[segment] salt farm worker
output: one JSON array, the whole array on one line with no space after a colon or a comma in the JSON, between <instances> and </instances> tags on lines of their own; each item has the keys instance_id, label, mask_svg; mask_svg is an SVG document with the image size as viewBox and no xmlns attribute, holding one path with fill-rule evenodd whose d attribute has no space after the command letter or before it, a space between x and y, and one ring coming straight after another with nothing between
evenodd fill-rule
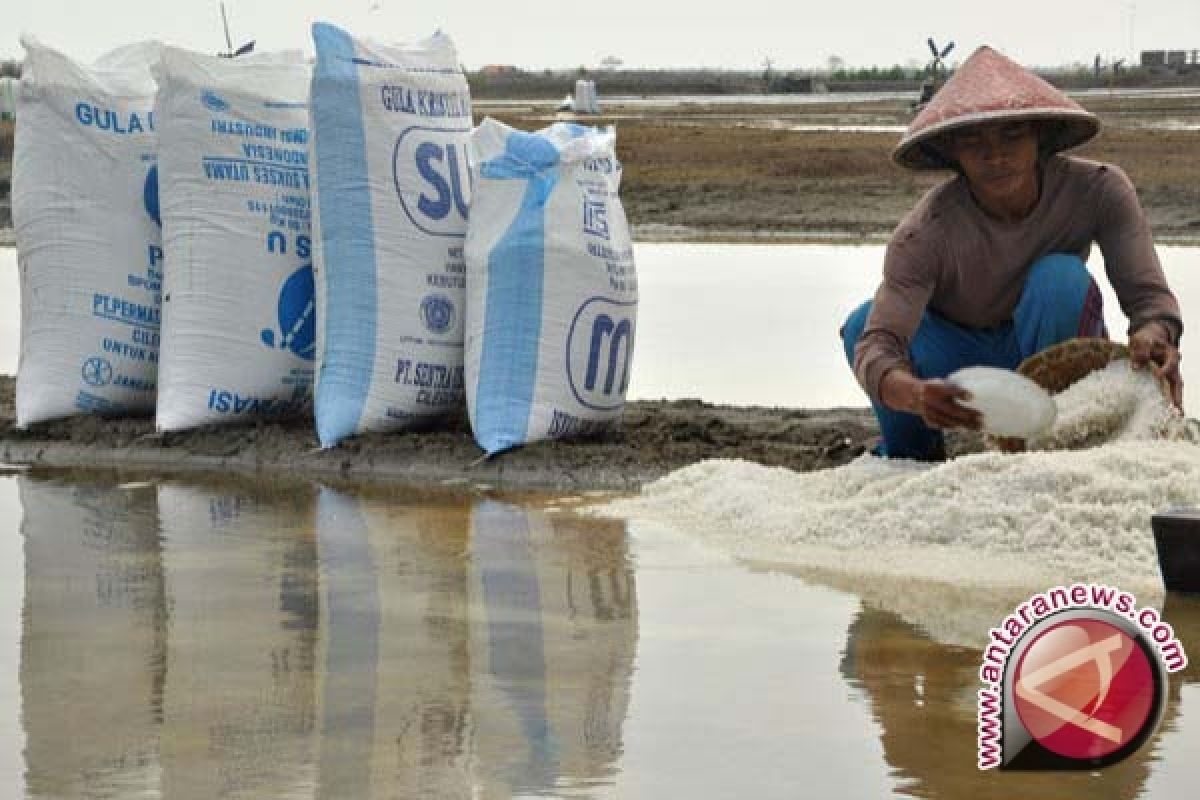
<instances>
[{"instance_id":1,"label":"salt farm worker","mask_svg":"<svg viewBox=\"0 0 1200 800\"><path fill-rule=\"evenodd\" d=\"M945 458L941 428L980 428L980 414L955 402L968 394L942 379L959 368L978 365L1015 369L1024 358L1075 336L1106 336L1100 293L1084 264L1093 242L1099 245L1109 280L1130 323L1129 340L1133 364L1150 367L1167 380L1176 405L1183 407L1178 345L1183 327L1178 303L1166 283L1145 215L1130 180L1118 167L1059 154L1094 137L1100 127L1097 118L1043 80L992 49L981 46L916 117L892 154L897 164L913 169L953 169L958 175L929 191L898 225L887 248L881 283L874 297L851 314L840 332L856 377L871 399L883 436L877 455L924 460Z\"/></svg>"}]
</instances>

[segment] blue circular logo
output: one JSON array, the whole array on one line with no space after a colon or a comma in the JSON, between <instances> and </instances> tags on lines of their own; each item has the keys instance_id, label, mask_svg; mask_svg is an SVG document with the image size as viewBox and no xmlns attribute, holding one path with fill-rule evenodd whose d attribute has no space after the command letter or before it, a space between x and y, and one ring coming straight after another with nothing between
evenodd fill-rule
<instances>
[{"instance_id":1,"label":"blue circular logo","mask_svg":"<svg viewBox=\"0 0 1200 800\"><path fill-rule=\"evenodd\" d=\"M159 191L157 165L150 167L145 180L143 191L143 199L146 212L160 229L162 225L160 214Z\"/></svg>"},{"instance_id":2,"label":"blue circular logo","mask_svg":"<svg viewBox=\"0 0 1200 800\"><path fill-rule=\"evenodd\" d=\"M278 347L289 350L298 357L307 360L315 360L315 310L314 279L311 265L305 265L291 274L281 286L277 308L280 333ZM269 328L262 330L260 335L263 343L269 347L276 346L275 332Z\"/></svg>"},{"instance_id":3,"label":"blue circular logo","mask_svg":"<svg viewBox=\"0 0 1200 800\"><path fill-rule=\"evenodd\" d=\"M83 381L90 386L101 387L108 385L112 381L113 371L111 365L106 359L98 357L91 357L84 361L81 372Z\"/></svg>"},{"instance_id":4,"label":"blue circular logo","mask_svg":"<svg viewBox=\"0 0 1200 800\"><path fill-rule=\"evenodd\" d=\"M420 307L421 317L427 329L433 333L440 334L447 332L454 322L454 305L449 298L441 294L430 294L423 299Z\"/></svg>"}]
</instances>

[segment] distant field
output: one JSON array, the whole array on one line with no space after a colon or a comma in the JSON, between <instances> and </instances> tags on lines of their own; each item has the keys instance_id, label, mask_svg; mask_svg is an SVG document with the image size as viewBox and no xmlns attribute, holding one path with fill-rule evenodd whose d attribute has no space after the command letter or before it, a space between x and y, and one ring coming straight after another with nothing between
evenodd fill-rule
<instances>
[{"instance_id":1,"label":"distant field","mask_svg":"<svg viewBox=\"0 0 1200 800\"><path fill-rule=\"evenodd\" d=\"M950 173L915 173L892 165L889 155L901 134L869 131L870 126L904 127L911 116L907 104L896 99L859 103L810 103L781 106L692 103L660 108L606 106L606 116L587 120L589 124L612 122L618 129L617 148L624 167L622 196L630 221L637 225L692 229L710 235L717 233L786 235L824 233L878 238L887 235L928 188L945 179ZM1158 238L1195 241L1200 238L1200 97L1139 97L1134 99L1103 96L1084 100L1105 124L1100 138L1077 151L1078 155L1119 164L1131 176ZM516 110L494 109L491 113L520 128L543 127L555 115L535 108ZM836 126L865 126L868 130L835 130Z\"/></svg>"},{"instance_id":2,"label":"distant field","mask_svg":"<svg viewBox=\"0 0 1200 800\"><path fill-rule=\"evenodd\" d=\"M894 130L906 125L911 114L904 100L884 99L860 102L734 105L698 102L660 106L607 104L605 116L581 119L588 124L615 124L618 129L618 153L625 167L621 194L629 217L644 239L657 236L820 235L884 238L927 189L946 177L946 173L913 173L893 166L888 155L900 135ZM1105 128L1099 138L1078 154L1116 163L1130 173L1159 239L1200 241L1200 103L1200 96L1096 96L1083 101L1102 118ZM534 103L517 108L483 103L476 109L527 130L543 127L556 118L551 105ZM0 123L0 227L7 227L13 123ZM858 130L837 130L836 126L858 126Z\"/></svg>"}]
</instances>

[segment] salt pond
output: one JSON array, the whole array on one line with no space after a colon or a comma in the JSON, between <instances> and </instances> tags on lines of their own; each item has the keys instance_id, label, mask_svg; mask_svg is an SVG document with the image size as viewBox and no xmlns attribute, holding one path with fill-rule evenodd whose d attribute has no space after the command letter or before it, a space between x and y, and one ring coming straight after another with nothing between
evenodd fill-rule
<instances>
[{"instance_id":1,"label":"salt pond","mask_svg":"<svg viewBox=\"0 0 1200 800\"><path fill-rule=\"evenodd\" d=\"M642 244L637 247L641 301L631 394L637 398L698 397L717 403L796 407L862 406L867 402L847 368L837 331L848 312L872 295L880 277L883 246L676 244ZM1159 247L1167 276L1182 305L1187 329L1200 327L1200 247ZM1114 338L1124 339L1127 325L1105 277L1098 253L1089 262L1104 293L1106 320ZM1185 385L1200 386L1200 359L1183 359ZM1185 406L1194 416L1200 408L1200 397L1187 395Z\"/></svg>"},{"instance_id":2,"label":"salt pond","mask_svg":"<svg viewBox=\"0 0 1200 800\"><path fill-rule=\"evenodd\" d=\"M603 95L600 100L606 109L617 108L669 108L685 106L793 106L839 104L862 104L897 101L907 104L916 98L917 91L851 92L836 92L801 94L657 95ZM1200 90L1195 87L1174 87L1158 89L1128 88L1076 90L1067 93L1078 98L1151 98L1155 97L1190 98L1200 96ZM531 99L491 98L478 99L474 104L479 109L539 106L556 107L560 100L556 97Z\"/></svg>"},{"instance_id":3,"label":"salt pond","mask_svg":"<svg viewBox=\"0 0 1200 800\"><path fill-rule=\"evenodd\" d=\"M1126 762L1097 774L980 774L974 758L977 642L1022 596L897 572L861 580L830 563L782 559L768 548L724 546L711 532L637 517L630 522L573 515L574 498L366 490L76 473L0 477L0 796L365 797L403 796L726 797L752 792L757 797L1165 797L1186 795L1200 780L1200 662L1171 678L1166 719L1155 739ZM877 279L881 247L641 244L638 249L642 294L633 396L700 397L716 402L792 406L862 405L862 398L843 360L835 331L847 311L870 294ZM17 325L15 252L0 249L0 372L15 370ZM1200 305L1200 248L1162 248L1163 260L1193 328ZM1200 603L1171 597L1164 612L1185 647L1200 648ZM755 477L745 493L765 508L773 503L768 483ZM1110 291L1106 296L1111 329L1125 330Z\"/></svg>"},{"instance_id":4,"label":"salt pond","mask_svg":"<svg viewBox=\"0 0 1200 800\"><path fill-rule=\"evenodd\" d=\"M732 797L1093 797L1184 796L1200 776L1193 754L1200 743L1200 666L1172 677L1166 721L1150 744L1119 766L1094 774L982 774L974 767L977 651L942 644L905 617L912 604L937 604L945 616L994 621L995 596L913 584L877 584L864 601L819 573L741 564L666 529L578 517L561 510L580 498L544 498L182 481L136 475L23 475L0 477L0 790L5 796L330 797ZM1172 599L1165 612L1184 642L1200 641L1200 605Z\"/></svg>"},{"instance_id":5,"label":"salt pond","mask_svg":"<svg viewBox=\"0 0 1200 800\"><path fill-rule=\"evenodd\" d=\"M845 364L837 331L847 313L872 294L878 282L883 246L642 243L636 246L641 296L631 396L639 399L698 397L715 403L795 407L863 406L867 403ZM1159 247L1168 279L1179 297L1188 330L1200 330L1200 247ZM0 373L15 374L18 354L19 308L15 250L0 248ZM1104 274L1098 252L1090 263L1104 292L1107 321L1114 337L1124 339L1126 324ZM1200 358L1186 358L1189 339L1185 340L1184 376L1187 387L1200 387ZM1193 417L1200 412L1200 400L1192 391L1184 404Z\"/></svg>"}]
</instances>

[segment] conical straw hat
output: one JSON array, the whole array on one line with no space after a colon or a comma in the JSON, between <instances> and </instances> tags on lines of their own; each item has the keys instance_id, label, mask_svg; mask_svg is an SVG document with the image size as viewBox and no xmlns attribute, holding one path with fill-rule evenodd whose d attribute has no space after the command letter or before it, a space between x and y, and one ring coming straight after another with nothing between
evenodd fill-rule
<instances>
[{"instance_id":1,"label":"conical straw hat","mask_svg":"<svg viewBox=\"0 0 1200 800\"><path fill-rule=\"evenodd\" d=\"M1018 120L1045 120L1059 123L1042 135L1050 138L1043 142L1044 149L1055 152L1079 145L1094 136L1099 130L1099 120L1056 88L990 47L984 46L976 50L915 118L892 154L897 164L914 169L945 169L947 164L921 145L949 131L984 122Z\"/></svg>"}]
</instances>

